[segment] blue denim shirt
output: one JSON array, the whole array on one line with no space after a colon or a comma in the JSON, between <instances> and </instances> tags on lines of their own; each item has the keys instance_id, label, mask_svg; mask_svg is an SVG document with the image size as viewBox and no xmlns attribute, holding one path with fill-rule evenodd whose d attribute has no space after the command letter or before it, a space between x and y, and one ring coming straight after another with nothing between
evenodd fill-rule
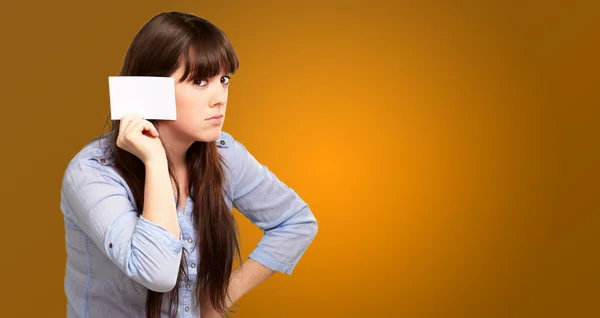
<instances>
[{"instance_id":1,"label":"blue denim shirt","mask_svg":"<svg viewBox=\"0 0 600 318\"><path fill-rule=\"evenodd\" d=\"M70 161L64 174L61 192L61 209L64 215L67 258L64 285L67 301L67 317L145 317L146 294L148 289L165 292L174 287L184 247L187 252L187 269L189 281L180 282L177 317L200 317L200 309L193 292L198 269L195 262L198 258L195 239L195 230L191 220L192 203L189 196L183 212L177 209L182 235L178 238L160 226L137 214L132 194L127 184L113 168L107 138L102 138L86 145ZM259 163L240 142L224 131L217 142L219 152L231 170L225 169L228 182L223 190L224 197L230 209L235 208L263 231L264 235L249 257L275 271L290 274L317 233L317 221L308 206L293 190L282 182L265 166ZM163 316L166 316L166 300L163 304Z\"/></svg>"}]
</instances>

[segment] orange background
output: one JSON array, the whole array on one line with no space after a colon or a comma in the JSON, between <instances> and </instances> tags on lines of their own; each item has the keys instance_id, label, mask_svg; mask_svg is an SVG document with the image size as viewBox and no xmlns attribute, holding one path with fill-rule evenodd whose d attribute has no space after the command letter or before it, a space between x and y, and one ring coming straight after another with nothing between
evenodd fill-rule
<instances>
[{"instance_id":1,"label":"orange background","mask_svg":"<svg viewBox=\"0 0 600 318\"><path fill-rule=\"evenodd\" d=\"M0 15L2 76L0 89L3 117L0 127L3 219L2 230L1 297L3 317L65 317L66 303L63 290L65 258L63 220L59 208L61 176L69 159L88 141L101 133L109 108L107 76L118 75L127 46L140 27L153 15L166 10L187 11L207 18L226 31L241 58L241 69L232 79L225 130L246 145L251 152L308 202L320 222L318 235L291 276L278 274L242 298L239 317L600 317L599 200L599 38L598 6L578 1L458 1L399 4L395 1L315 1L261 2L231 1L50 1L3 3ZM248 255L260 237L260 231L236 213L242 232L243 257Z\"/></svg>"}]
</instances>

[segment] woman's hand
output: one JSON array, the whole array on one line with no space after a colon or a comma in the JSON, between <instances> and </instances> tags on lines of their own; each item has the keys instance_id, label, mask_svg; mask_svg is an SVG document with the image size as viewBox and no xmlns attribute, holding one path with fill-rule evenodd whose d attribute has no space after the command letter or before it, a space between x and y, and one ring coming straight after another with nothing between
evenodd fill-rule
<instances>
[{"instance_id":1,"label":"woman's hand","mask_svg":"<svg viewBox=\"0 0 600 318\"><path fill-rule=\"evenodd\" d=\"M128 114L121 118L119 128L119 134L116 141L117 146L131 153L140 159L145 165L149 161L156 158L165 157L165 150L159 138L158 139L159 133L151 122L141 118L139 114Z\"/></svg>"}]
</instances>

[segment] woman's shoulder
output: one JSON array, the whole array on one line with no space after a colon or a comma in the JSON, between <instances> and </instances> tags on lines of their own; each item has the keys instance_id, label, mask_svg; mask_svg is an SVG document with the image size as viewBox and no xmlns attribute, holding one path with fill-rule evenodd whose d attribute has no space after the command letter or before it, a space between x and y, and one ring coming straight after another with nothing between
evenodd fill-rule
<instances>
[{"instance_id":1,"label":"woman's shoulder","mask_svg":"<svg viewBox=\"0 0 600 318\"><path fill-rule=\"evenodd\" d=\"M243 164L245 159L250 155L248 151L242 141L231 134L227 132L222 131L220 135L216 141L217 148L223 159L227 162L229 166Z\"/></svg>"},{"instance_id":2,"label":"woman's shoulder","mask_svg":"<svg viewBox=\"0 0 600 318\"><path fill-rule=\"evenodd\" d=\"M112 153L112 149L110 141L111 136L111 132L108 132L88 142L79 149L71 158L67 166L74 164L92 160L101 163L107 163L111 161Z\"/></svg>"},{"instance_id":3,"label":"woman's shoulder","mask_svg":"<svg viewBox=\"0 0 600 318\"><path fill-rule=\"evenodd\" d=\"M222 149L226 149L230 148L230 147L234 141L234 140L233 136L229 133L224 131L221 131L221 135L217 138L216 143L218 148Z\"/></svg>"},{"instance_id":4,"label":"woman's shoulder","mask_svg":"<svg viewBox=\"0 0 600 318\"><path fill-rule=\"evenodd\" d=\"M77 151L70 159L66 166L63 177L66 178L72 177L75 175L90 175L105 176L110 175L115 176L111 172L113 169L112 149L110 140L111 136L109 132L88 142L79 149Z\"/></svg>"},{"instance_id":5,"label":"woman's shoulder","mask_svg":"<svg viewBox=\"0 0 600 318\"><path fill-rule=\"evenodd\" d=\"M234 146L237 142L231 134L227 132L223 131L222 131L219 137L217 138L216 143L217 148L222 157L227 161L231 160L232 152L234 150Z\"/></svg>"}]
</instances>

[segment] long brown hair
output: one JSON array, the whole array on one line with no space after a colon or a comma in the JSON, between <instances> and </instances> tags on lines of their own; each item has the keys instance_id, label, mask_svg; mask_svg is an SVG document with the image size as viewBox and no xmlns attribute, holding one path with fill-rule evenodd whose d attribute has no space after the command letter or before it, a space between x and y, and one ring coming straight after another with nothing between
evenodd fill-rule
<instances>
[{"instance_id":1,"label":"long brown hair","mask_svg":"<svg viewBox=\"0 0 600 318\"><path fill-rule=\"evenodd\" d=\"M202 80L218 75L222 70L233 74L239 68L239 62L236 54L226 35L215 25L204 19L190 14L178 12L166 12L153 17L139 30L128 49L120 75L125 76L170 76L181 66L185 67L185 72L180 80ZM227 291L235 253L240 256L237 227L233 216L227 206L222 194L226 181L224 169L225 162L218 153L216 143L217 142L194 142L186 153L186 160L189 176L189 193L193 203L192 219L196 232L196 242L199 249L198 274L195 289L195 294L199 304L201 295L210 300L213 307L222 313L228 311L226 304ZM115 145L119 130L119 121L112 121L112 145L115 167L130 187L135 200L138 213L143 212L144 200L145 168L143 162L133 155ZM182 278L187 279L185 253L183 253L177 283L171 291L164 293L148 290L146 304L147 318L159 317L161 312L163 297L167 297L169 317L174 317L177 311L179 286ZM177 180L169 162L169 172L173 180ZM177 185L177 199L181 196Z\"/></svg>"}]
</instances>

